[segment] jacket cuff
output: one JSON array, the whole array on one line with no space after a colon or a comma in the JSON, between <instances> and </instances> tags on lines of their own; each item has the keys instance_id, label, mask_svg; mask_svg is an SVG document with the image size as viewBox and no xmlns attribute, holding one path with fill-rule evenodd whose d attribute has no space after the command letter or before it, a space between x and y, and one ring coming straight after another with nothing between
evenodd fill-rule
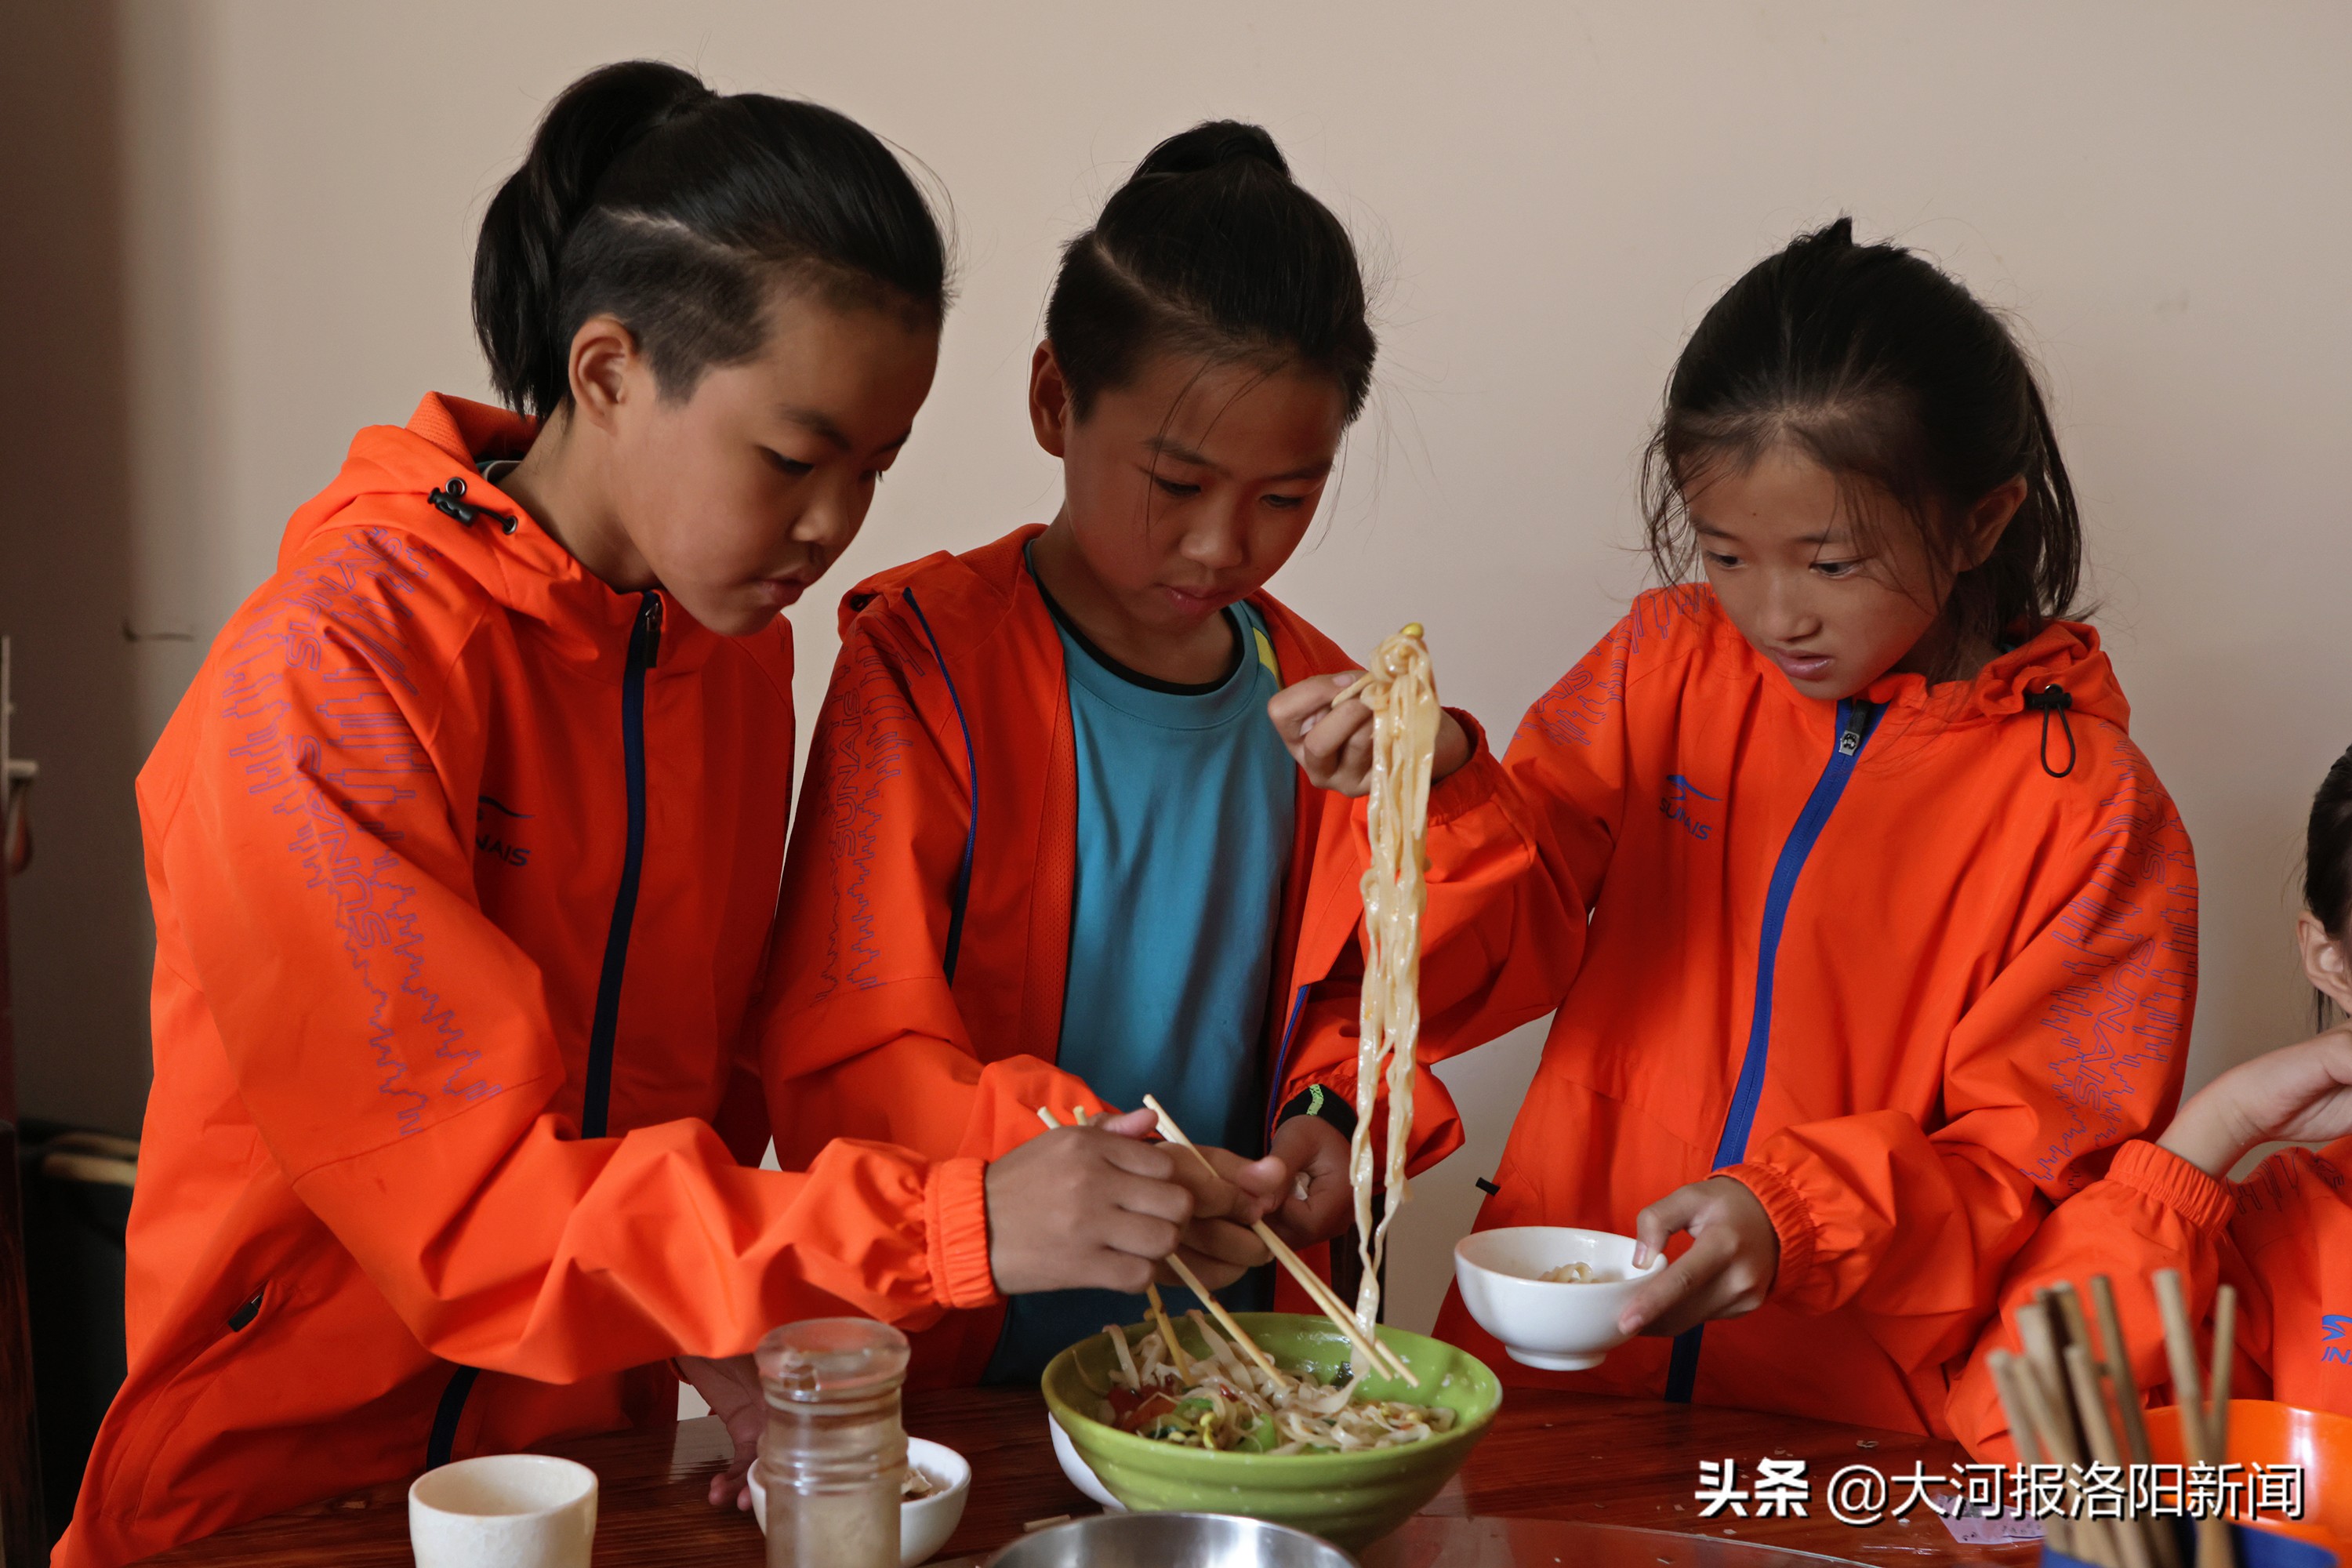
<instances>
[{"instance_id":1,"label":"jacket cuff","mask_svg":"<svg viewBox=\"0 0 2352 1568\"><path fill-rule=\"evenodd\" d=\"M1805 1197L1780 1170L1764 1164L1742 1163L1717 1170L1712 1175L1731 1177L1748 1188L1767 1210L1780 1243L1780 1258L1769 1297L1780 1297L1813 1265L1817 1227Z\"/></svg>"},{"instance_id":2,"label":"jacket cuff","mask_svg":"<svg viewBox=\"0 0 2352 1568\"><path fill-rule=\"evenodd\" d=\"M1454 772L1432 785L1428 805L1428 820L1431 825L1442 824L1465 814L1493 797L1501 765L1493 753L1483 727L1476 718L1464 709L1444 709L1463 726L1470 749L1468 758Z\"/></svg>"},{"instance_id":3,"label":"jacket cuff","mask_svg":"<svg viewBox=\"0 0 2352 1568\"><path fill-rule=\"evenodd\" d=\"M933 1167L924 1192L928 1258L937 1304L952 1310L992 1306L1000 1300L991 1268L985 1193L986 1163L973 1156L943 1161Z\"/></svg>"},{"instance_id":4,"label":"jacket cuff","mask_svg":"<svg viewBox=\"0 0 2352 1568\"><path fill-rule=\"evenodd\" d=\"M2234 1216L2237 1203L2231 1187L2151 1141L2133 1140L2122 1145L2111 1163L2106 1178L2129 1187L2152 1201L2177 1213L2184 1224L2200 1232L2217 1231Z\"/></svg>"}]
</instances>

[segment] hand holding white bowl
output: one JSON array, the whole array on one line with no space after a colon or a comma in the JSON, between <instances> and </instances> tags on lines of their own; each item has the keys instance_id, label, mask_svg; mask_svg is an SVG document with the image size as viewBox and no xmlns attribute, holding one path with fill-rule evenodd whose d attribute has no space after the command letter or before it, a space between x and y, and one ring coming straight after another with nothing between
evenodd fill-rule
<instances>
[{"instance_id":1,"label":"hand holding white bowl","mask_svg":"<svg viewBox=\"0 0 2352 1568\"><path fill-rule=\"evenodd\" d=\"M1455 1244L1456 1279L1467 1310L1518 1363L1546 1370L1576 1371L1597 1365L1608 1352L1632 1336L1619 1321L1634 1295L1666 1266L1664 1258L1654 1254L1645 1267L1635 1268L1636 1239L1610 1233L1561 1226L1520 1226L1475 1232ZM1601 1278L1586 1283L1546 1280L1541 1276L1570 1263L1585 1263Z\"/></svg>"}]
</instances>

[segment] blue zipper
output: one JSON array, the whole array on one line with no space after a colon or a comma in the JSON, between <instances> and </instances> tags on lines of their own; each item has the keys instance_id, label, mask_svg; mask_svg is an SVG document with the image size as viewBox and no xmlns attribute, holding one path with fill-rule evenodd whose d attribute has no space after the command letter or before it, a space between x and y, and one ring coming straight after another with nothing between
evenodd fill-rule
<instances>
[{"instance_id":1,"label":"blue zipper","mask_svg":"<svg viewBox=\"0 0 2352 1568\"><path fill-rule=\"evenodd\" d=\"M612 912L592 1022L581 1122L582 1138L606 1136L609 1121L610 1084L622 985L641 875L645 837L646 787L644 732L644 690L646 673L657 660L663 613L657 591L645 591L628 645L622 691L622 728L626 808L626 836L623 867ZM437 1405L428 1439L426 1469L449 1462L464 1407L477 1381L479 1368L457 1365Z\"/></svg>"},{"instance_id":2,"label":"blue zipper","mask_svg":"<svg viewBox=\"0 0 2352 1568\"><path fill-rule=\"evenodd\" d=\"M1785 841L1769 882L1760 926L1759 961L1749 1036L1743 1062L1710 1168L1717 1170L1744 1159L1763 1086L1768 1062L1777 954L1790 902L1808 858L1851 779L1861 752L1884 711L1878 705L1849 699L1841 700L1836 710L1836 746ZM1664 1398L1686 1404L1692 1399L1704 1328L1702 1323L1678 1335L1674 1342Z\"/></svg>"},{"instance_id":3,"label":"blue zipper","mask_svg":"<svg viewBox=\"0 0 2352 1568\"><path fill-rule=\"evenodd\" d=\"M1280 1109L1280 1095L1297 1028L1313 983L1309 982L1297 986L1278 1047L1268 1092L1265 1132L1269 1147L1275 1131L1274 1121Z\"/></svg>"}]
</instances>

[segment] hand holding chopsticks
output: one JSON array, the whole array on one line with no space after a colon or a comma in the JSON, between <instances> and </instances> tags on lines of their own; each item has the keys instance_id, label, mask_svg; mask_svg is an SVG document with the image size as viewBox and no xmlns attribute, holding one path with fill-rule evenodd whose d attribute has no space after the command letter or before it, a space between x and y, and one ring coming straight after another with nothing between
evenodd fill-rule
<instances>
[{"instance_id":1,"label":"hand holding chopsticks","mask_svg":"<svg viewBox=\"0 0 2352 1568\"><path fill-rule=\"evenodd\" d=\"M1363 1370L1402 1379L1411 1386L1419 1387L1419 1380L1408 1365L1373 1333L1365 1331L1333 1291L1262 1219L1252 1226L1262 1241L1349 1342L1361 1362ZM1160 1131L1168 1140L1190 1150L1205 1165L1209 1163L1155 1098L1146 1094L1143 1103L1159 1117Z\"/></svg>"},{"instance_id":2,"label":"hand holding chopsticks","mask_svg":"<svg viewBox=\"0 0 2352 1568\"><path fill-rule=\"evenodd\" d=\"M1286 1384L1289 1379L1247 1335L1178 1254L1171 1251L1163 1259L1181 1282L1196 1296L1220 1325L1255 1363L1279 1384ZM1177 1361L1181 1370L1182 1351L1160 1308L1156 1288L1150 1288L1150 1300L1153 1312L1161 1324L1171 1359ZM1048 1107L1038 1107L1037 1115L1048 1129L1057 1129L1062 1125Z\"/></svg>"}]
</instances>

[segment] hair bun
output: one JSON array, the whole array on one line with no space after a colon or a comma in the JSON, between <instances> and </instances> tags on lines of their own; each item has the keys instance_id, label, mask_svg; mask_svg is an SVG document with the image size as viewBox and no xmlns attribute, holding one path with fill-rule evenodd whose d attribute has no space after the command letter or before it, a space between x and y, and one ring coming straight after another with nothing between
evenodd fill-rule
<instances>
[{"instance_id":1,"label":"hair bun","mask_svg":"<svg viewBox=\"0 0 2352 1568\"><path fill-rule=\"evenodd\" d=\"M1232 163L1253 161L1268 166L1286 179L1292 172L1272 136L1259 125L1234 121L1205 121L1158 143L1136 168L1133 177L1197 174Z\"/></svg>"}]
</instances>

